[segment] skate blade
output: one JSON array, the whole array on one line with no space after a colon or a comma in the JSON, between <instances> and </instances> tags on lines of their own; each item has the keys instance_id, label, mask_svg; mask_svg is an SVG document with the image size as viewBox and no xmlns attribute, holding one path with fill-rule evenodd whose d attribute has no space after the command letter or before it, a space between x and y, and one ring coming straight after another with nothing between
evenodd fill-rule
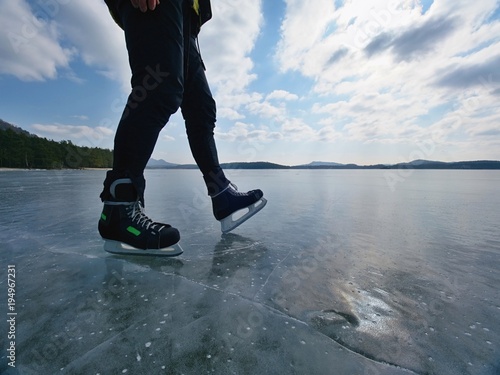
<instances>
[{"instance_id":1,"label":"skate blade","mask_svg":"<svg viewBox=\"0 0 500 375\"><path fill-rule=\"evenodd\" d=\"M172 257L177 256L183 253L183 249L178 243L166 248L158 249L139 249L118 241L109 240L105 240L104 246L104 250L112 254L127 255L152 256Z\"/></svg>"},{"instance_id":2,"label":"skate blade","mask_svg":"<svg viewBox=\"0 0 500 375\"><path fill-rule=\"evenodd\" d=\"M247 207L234 212L234 213L225 218L220 220L221 225L221 229L223 233L227 233L231 231L246 221L257 213L264 208L268 201L264 198L262 198L251 205ZM241 216L240 216L246 209L248 211Z\"/></svg>"}]
</instances>

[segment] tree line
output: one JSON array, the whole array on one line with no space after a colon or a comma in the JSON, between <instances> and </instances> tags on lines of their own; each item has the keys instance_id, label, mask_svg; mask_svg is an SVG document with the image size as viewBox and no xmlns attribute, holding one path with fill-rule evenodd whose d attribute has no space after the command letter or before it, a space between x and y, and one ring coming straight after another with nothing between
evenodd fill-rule
<instances>
[{"instance_id":1,"label":"tree line","mask_svg":"<svg viewBox=\"0 0 500 375\"><path fill-rule=\"evenodd\" d=\"M0 168L22 168L45 169L63 169L68 168L72 169L91 168L112 168L112 151L105 149L76 146L70 141L64 141L58 142L39 137L32 135L27 132L17 132L11 129L0 130Z\"/></svg>"}]
</instances>

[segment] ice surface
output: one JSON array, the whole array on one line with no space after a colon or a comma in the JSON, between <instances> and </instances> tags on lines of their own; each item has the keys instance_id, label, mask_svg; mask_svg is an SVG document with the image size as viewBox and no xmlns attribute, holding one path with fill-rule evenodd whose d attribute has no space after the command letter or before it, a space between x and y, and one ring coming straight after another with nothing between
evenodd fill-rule
<instances>
[{"instance_id":1,"label":"ice surface","mask_svg":"<svg viewBox=\"0 0 500 375\"><path fill-rule=\"evenodd\" d=\"M6 302L8 263L16 267L16 368L8 368L6 355L7 329L4 316L0 340L2 344L0 372L26 374L362 374L471 374L492 375L500 373L500 306L498 290L500 283L500 198L497 193L500 174L494 171L413 171L394 186L384 171L227 171L229 176L241 189L262 188L269 203L264 210L230 234L221 236L219 223L215 220L198 171L147 171L146 211L152 218L168 222L180 229L184 254L174 259L116 256L104 252L96 227L101 208L99 197L104 171L28 171L0 172L0 286Z\"/></svg>"}]
</instances>

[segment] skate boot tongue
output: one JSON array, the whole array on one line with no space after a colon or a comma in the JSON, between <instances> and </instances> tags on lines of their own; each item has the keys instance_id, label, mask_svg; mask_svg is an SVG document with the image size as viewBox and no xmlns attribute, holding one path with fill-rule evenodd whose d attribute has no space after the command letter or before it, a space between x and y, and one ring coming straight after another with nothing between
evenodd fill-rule
<instances>
[{"instance_id":1,"label":"skate boot tongue","mask_svg":"<svg viewBox=\"0 0 500 375\"><path fill-rule=\"evenodd\" d=\"M132 221L132 223L135 223L147 229L147 230L152 229L150 230L160 231L164 228L168 228L172 227L168 224L159 223L155 222L148 217L145 213L141 201L136 201L136 202L126 207L127 214Z\"/></svg>"}]
</instances>

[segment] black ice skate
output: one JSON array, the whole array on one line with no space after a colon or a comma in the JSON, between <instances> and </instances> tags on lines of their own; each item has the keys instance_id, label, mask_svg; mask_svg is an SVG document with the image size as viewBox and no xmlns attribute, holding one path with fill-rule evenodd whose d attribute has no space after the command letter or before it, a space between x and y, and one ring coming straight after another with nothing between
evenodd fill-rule
<instances>
[{"instance_id":1,"label":"black ice skate","mask_svg":"<svg viewBox=\"0 0 500 375\"><path fill-rule=\"evenodd\" d=\"M183 251L179 244L180 236L178 230L167 224L154 222L145 215L142 200L139 199L130 179L125 178L114 181L110 186L111 199L104 201L104 206L98 226L99 232L105 240L104 249L110 253L121 254L167 256L179 256Z\"/></svg>"},{"instance_id":2,"label":"black ice skate","mask_svg":"<svg viewBox=\"0 0 500 375\"><path fill-rule=\"evenodd\" d=\"M212 202L213 212L216 219L221 222L221 229L223 233L228 233L243 223L261 210L267 204L267 200L263 196L263 192L260 190L252 190L246 193L240 192L237 191L237 187L233 184L229 184L226 188L216 195L212 196Z\"/></svg>"}]
</instances>

